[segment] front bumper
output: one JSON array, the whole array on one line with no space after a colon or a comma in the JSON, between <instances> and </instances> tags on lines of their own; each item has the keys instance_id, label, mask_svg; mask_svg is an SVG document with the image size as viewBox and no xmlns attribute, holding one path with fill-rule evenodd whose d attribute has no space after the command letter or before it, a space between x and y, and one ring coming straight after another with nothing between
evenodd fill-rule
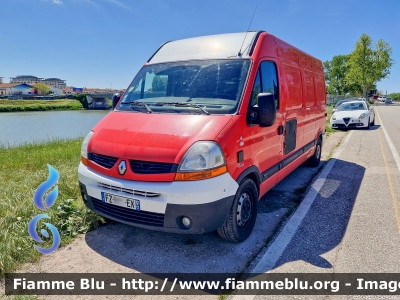
<instances>
[{"instance_id":1,"label":"front bumper","mask_svg":"<svg viewBox=\"0 0 400 300\"><path fill-rule=\"evenodd\" d=\"M360 120L356 119L350 119L347 124L345 123L343 119L333 120L331 120L331 128L336 129L348 129L357 128L368 127L368 118L364 118Z\"/></svg>"},{"instance_id":2,"label":"front bumper","mask_svg":"<svg viewBox=\"0 0 400 300\"><path fill-rule=\"evenodd\" d=\"M323 146L325 144L327 135L326 136L326 132L325 131L322 135L322 145L320 146Z\"/></svg>"},{"instance_id":3,"label":"front bumper","mask_svg":"<svg viewBox=\"0 0 400 300\"><path fill-rule=\"evenodd\" d=\"M97 213L111 219L134 226L160 231L192 234L213 231L223 225L229 212L239 184L227 173L211 179L195 181L153 182L146 182L123 180L109 177L91 170L81 163L78 171L78 175L82 197L86 206ZM140 201L140 210L136 210L103 202L102 197L102 192ZM182 222L183 216L191 219L191 225L187 228Z\"/></svg>"}]
</instances>

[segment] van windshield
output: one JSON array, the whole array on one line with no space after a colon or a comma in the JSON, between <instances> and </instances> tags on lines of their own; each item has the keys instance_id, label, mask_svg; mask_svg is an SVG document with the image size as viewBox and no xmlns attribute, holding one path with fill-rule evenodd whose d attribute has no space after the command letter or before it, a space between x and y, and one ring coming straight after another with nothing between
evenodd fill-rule
<instances>
[{"instance_id":1,"label":"van windshield","mask_svg":"<svg viewBox=\"0 0 400 300\"><path fill-rule=\"evenodd\" d=\"M116 110L123 111L132 111L146 113L174 113L197 114L232 114L236 112L238 108L249 69L250 65L250 60L236 60L217 60L174 62L157 64L144 66L139 72L129 87L119 103Z\"/></svg>"}]
</instances>

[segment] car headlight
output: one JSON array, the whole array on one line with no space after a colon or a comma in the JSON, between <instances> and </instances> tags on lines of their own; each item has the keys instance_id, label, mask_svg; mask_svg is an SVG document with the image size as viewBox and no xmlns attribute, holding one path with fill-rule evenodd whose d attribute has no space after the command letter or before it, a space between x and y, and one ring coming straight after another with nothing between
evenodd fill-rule
<instances>
[{"instance_id":1,"label":"car headlight","mask_svg":"<svg viewBox=\"0 0 400 300\"><path fill-rule=\"evenodd\" d=\"M90 131L85 138L82 144L81 149L81 160L83 164L87 165L88 157L88 150L87 152L89 142L94 133L93 131Z\"/></svg>"},{"instance_id":2,"label":"car headlight","mask_svg":"<svg viewBox=\"0 0 400 300\"><path fill-rule=\"evenodd\" d=\"M363 113L359 116L359 120L363 119L365 117L365 113Z\"/></svg>"},{"instance_id":3,"label":"car headlight","mask_svg":"<svg viewBox=\"0 0 400 300\"><path fill-rule=\"evenodd\" d=\"M332 115L332 120L336 120L336 116L334 115Z\"/></svg>"},{"instance_id":4,"label":"car headlight","mask_svg":"<svg viewBox=\"0 0 400 300\"><path fill-rule=\"evenodd\" d=\"M206 179L218 176L227 172L227 170L224 156L220 147L216 142L208 141L201 141L194 144L188 149L181 162L174 179L180 181L185 180L199 180Z\"/></svg>"}]
</instances>

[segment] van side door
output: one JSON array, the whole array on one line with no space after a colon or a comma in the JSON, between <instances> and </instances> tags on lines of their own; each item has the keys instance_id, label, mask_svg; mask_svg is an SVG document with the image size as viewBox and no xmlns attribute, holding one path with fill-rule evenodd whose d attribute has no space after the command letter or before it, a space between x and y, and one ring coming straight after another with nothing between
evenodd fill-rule
<instances>
[{"instance_id":1,"label":"van side door","mask_svg":"<svg viewBox=\"0 0 400 300\"><path fill-rule=\"evenodd\" d=\"M311 71L303 70L303 83L304 81L303 88L303 106L306 110L305 113L304 124L304 128L303 145L306 145L315 140L316 136L316 119L318 114L317 107L315 101L314 75Z\"/></svg>"},{"instance_id":2,"label":"van side door","mask_svg":"<svg viewBox=\"0 0 400 300\"><path fill-rule=\"evenodd\" d=\"M249 127L249 135L251 155L253 164L257 166L260 171L262 183L268 181L267 186L261 186L261 190L268 189L277 183L277 173L279 170L279 160L282 150L282 136L283 132L282 119L282 114L279 109L280 105L279 96L278 69L274 61L263 61L259 64L256 78L253 87L252 95L250 100L247 117L247 123ZM258 108L257 98L259 93L273 93L277 109L276 120L275 124L269 127L260 127L258 123L257 106Z\"/></svg>"}]
</instances>

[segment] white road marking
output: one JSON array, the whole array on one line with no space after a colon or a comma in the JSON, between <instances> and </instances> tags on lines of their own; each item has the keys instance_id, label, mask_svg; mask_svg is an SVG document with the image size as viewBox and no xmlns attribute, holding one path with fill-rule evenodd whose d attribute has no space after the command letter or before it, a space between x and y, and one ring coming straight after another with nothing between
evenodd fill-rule
<instances>
[{"instance_id":1,"label":"white road marking","mask_svg":"<svg viewBox=\"0 0 400 300\"><path fill-rule=\"evenodd\" d=\"M286 248L292 239L311 206L318 195L326 179L335 163L345 148L352 135L353 131L350 132L336 150L332 157L326 165L309 191L295 212L282 230L273 242L255 267L250 273L265 273L273 269ZM256 295L234 295L231 300L250 300L254 299Z\"/></svg>"},{"instance_id":2,"label":"white road marking","mask_svg":"<svg viewBox=\"0 0 400 300\"><path fill-rule=\"evenodd\" d=\"M400 173L400 157L388 133L385 128L379 115L379 113L377 109L376 111L376 115L378 116L379 122L383 131L392 153L399 171Z\"/></svg>"}]
</instances>

